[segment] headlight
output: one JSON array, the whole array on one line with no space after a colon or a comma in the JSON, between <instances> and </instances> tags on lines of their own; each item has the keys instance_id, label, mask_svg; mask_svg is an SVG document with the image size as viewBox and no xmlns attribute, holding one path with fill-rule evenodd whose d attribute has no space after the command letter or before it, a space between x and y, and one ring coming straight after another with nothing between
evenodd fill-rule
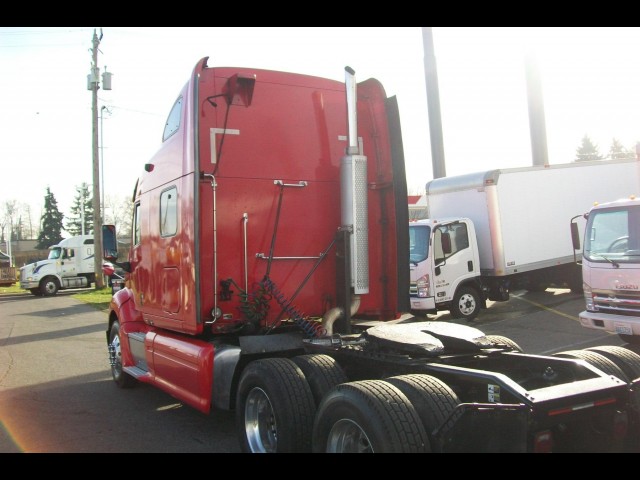
<instances>
[{"instance_id":1,"label":"headlight","mask_svg":"<svg viewBox=\"0 0 640 480\"><path fill-rule=\"evenodd\" d=\"M592 290L588 284L584 283L583 284L583 289L586 308L587 311L595 312L597 309L594 304L592 293Z\"/></svg>"},{"instance_id":2,"label":"headlight","mask_svg":"<svg viewBox=\"0 0 640 480\"><path fill-rule=\"evenodd\" d=\"M430 291L430 279L428 274L419 278L416 283L417 289L417 296L420 298L426 298L431 296Z\"/></svg>"}]
</instances>

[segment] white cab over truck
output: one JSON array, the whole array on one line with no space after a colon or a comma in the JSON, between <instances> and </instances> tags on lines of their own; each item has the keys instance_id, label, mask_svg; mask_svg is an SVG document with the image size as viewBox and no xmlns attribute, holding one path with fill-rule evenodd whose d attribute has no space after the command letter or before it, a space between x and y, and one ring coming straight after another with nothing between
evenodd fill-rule
<instances>
[{"instance_id":1,"label":"white cab over truck","mask_svg":"<svg viewBox=\"0 0 640 480\"><path fill-rule=\"evenodd\" d=\"M486 304L486 300L505 301L509 299L509 292L515 289L543 290L550 286L567 286L577 292L582 292L582 276L571 241L566 234L568 225L577 212L588 210L594 201L627 196L639 190L638 161L626 159L492 170L459 176L436 179L426 184L427 219L410 223L410 299L413 312L433 312L448 309L454 318L474 318Z\"/></svg>"},{"instance_id":2,"label":"white cab over truck","mask_svg":"<svg viewBox=\"0 0 640 480\"><path fill-rule=\"evenodd\" d=\"M603 330L617 335L629 343L640 344L640 200L634 196L596 205L585 215L587 219L582 256L582 269L586 309L578 315L581 325L587 328ZM572 222L572 236L576 250L580 249L577 224Z\"/></svg>"},{"instance_id":3,"label":"white cab over truck","mask_svg":"<svg viewBox=\"0 0 640 480\"><path fill-rule=\"evenodd\" d=\"M20 286L35 295L51 296L56 294L60 289L88 287L95 282L94 263L94 242L93 235L81 235L62 240L59 244L49 247L49 254L47 259L26 265L20 269Z\"/></svg>"}]
</instances>

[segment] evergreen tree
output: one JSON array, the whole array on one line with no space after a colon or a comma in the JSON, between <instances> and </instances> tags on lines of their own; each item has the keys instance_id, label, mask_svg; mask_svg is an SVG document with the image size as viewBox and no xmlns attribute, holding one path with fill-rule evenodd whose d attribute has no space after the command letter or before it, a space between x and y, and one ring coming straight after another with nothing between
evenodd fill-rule
<instances>
[{"instance_id":1,"label":"evergreen tree","mask_svg":"<svg viewBox=\"0 0 640 480\"><path fill-rule=\"evenodd\" d=\"M68 218L65 229L72 235L81 235L83 232L83 218L84 220L84 234L91 234L93 231L93 203L92 196L90 196L89 187L87 183L82 183L80 187L76 187L76 194L73 205L71 207L71 214Z\"/></svg>"},{"instance_id":2,"label":"evergreen tree","mask_svg":"<svg viewBox=\"0 0 640 480\"><path fill-rule=\"evenodd\" d=\"M50 246L59 243L63 238L61 234L64 215L58 210L57 201L54 196L49 187L47 187L47 192L45 197L44 212L41 218L41 228L36 247L36 249L46 249Z\"/></svg>"},{"instance_id":3,"label":"evergreen tree","mask_svg":"<svg viewBox=\"0 0 640 480\"><path fill-rule=\"evenodd\" d=\"M614 159L625 159L634 158L635 154L631 150L624 147L618 140L614 138L610 147L609 152L609 158Z\"/></svg>"},{"instance_id":4,"label":"evergreen tree","mask_svg":"<svg viewBox=\"0 0 640 480\"><path fill-rule=\"evenodd\" d=\"M600 154L596 145L594 145L590 138L586 134L582 140L582 144L576 151L576 162L585 161L601 160L603 158Z\"/></svg>"}]
</instances>

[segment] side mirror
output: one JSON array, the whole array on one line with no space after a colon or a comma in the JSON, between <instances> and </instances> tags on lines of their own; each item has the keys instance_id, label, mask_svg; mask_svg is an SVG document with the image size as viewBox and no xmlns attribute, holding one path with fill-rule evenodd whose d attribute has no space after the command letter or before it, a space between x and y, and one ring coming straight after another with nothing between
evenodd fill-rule
<instances>
[{"instance_id":1,"label":"side mirror","mask_svg":"<svg viewBox=\"0 0 640 480\"><path fill-rule=\"evenodd\" d=\"M580 250L581 248L579 232L578 225L574 220L579 217L574 217L571 222L570 224L570 228L573 247L574 251Z\"/></svg>"},{"instance_id":2,"label":"side mirror","mask_svg":"<svg viewBox=\"0 0 640 480\"><path fill-rule=\"evenodd\" d=\"M118 256L117 247L117 242L115 225L102 225L103 245L103 258L111 262L115 262Z\"/></svg>"}]
</instances>

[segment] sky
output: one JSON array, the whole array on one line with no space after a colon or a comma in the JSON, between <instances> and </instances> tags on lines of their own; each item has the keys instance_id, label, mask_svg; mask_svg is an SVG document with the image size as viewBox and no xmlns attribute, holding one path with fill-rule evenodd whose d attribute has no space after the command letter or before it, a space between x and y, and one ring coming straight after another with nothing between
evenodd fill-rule
<instances>
[{"instance_id":1,"label":"sky","mask_svg":"<svg viewBox=\"0 0 640 480\"><path fill-rule=\"evenodd\" d=\"M98 66L112 73L112 90L98 91L98 109L101 114L101 188L105 197L114 200L129 198L145 162L159 149L166 116L199 59L209 56L209 66L231 66L272 69L322 76L344 82L344 66L354 68L358 82L372 77L381 81L388 96L398 97L409 194L422 194L426 183L433 178L425 81L422 27L0 27L0 155L0 210L8 200L29 205L36 224L41 217L47 186L55 196L60 211L68 216L77 189L84 182L92 184L91 92L87 88L94 28L103 33L99 47ZM524 167L532 164L524 54L532 51L537 59L544 100L549 164L571 163L586 134L605 156L614 138L632 150L640 139L640 64L636 59L640 46L640 27L432 27L438 75L446 173L450 176L499 168Z\"/></svg>"}]
</instances>

